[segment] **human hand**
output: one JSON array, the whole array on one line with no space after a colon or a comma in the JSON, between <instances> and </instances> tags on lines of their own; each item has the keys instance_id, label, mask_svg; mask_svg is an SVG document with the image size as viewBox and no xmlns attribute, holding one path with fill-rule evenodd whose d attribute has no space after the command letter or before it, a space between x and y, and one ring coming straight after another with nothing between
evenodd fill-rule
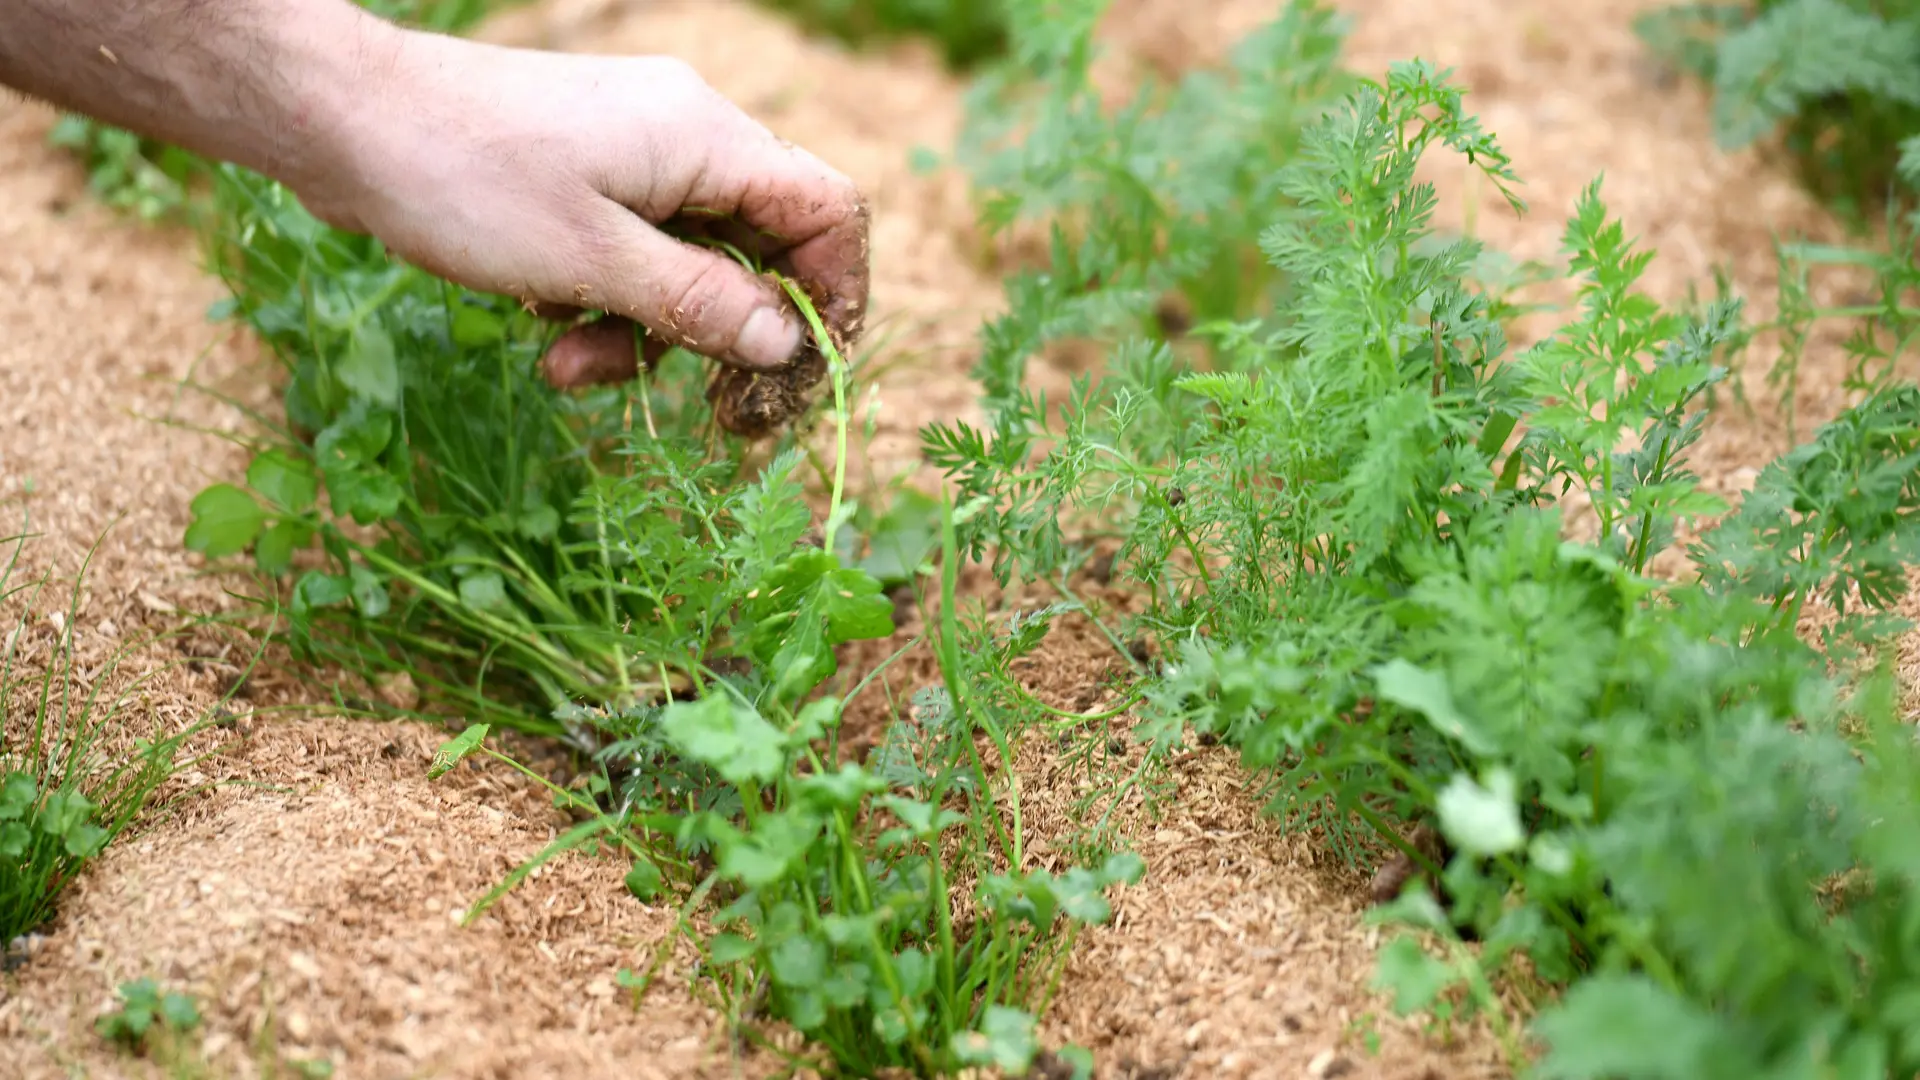
<instances>
[{"instance_id":1,"label":"human hand","mask_svg":"<svg viewBox=\"0 0 1920 1080\"><path fill-rule=\"evenodd\" d=\"M670 58L558 54L506 48L412 31L398 31L386 62L370 61L376 91L357 96L366 107L340 128L350 145L333 159L347 164L290 185L310 211L336 227L374 235L404 260L469 289L515 296L547 317L570 318L592 309L614 316L569 331L549 352L544 367L550 383L563 387L622 381L637 372L629 318L645 328L648 361L675 344L743 369L778 369L797 354L806 327L784 294L722 252L677 239L668 232L726 240L796 279L844 346L861 332L868 291L868 210L851 181L806 152L781 141L711 88L690 66Z\"/></svg>"}]
</instances>

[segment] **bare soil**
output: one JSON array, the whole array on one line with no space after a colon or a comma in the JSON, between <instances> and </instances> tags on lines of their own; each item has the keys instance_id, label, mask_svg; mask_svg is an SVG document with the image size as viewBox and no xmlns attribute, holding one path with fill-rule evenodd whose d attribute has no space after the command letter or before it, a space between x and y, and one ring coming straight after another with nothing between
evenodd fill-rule
<instances>
[{"instance_id":1,"label":"bare soil","mask_svg":"<svg viewBox=\"0 0 1920 1080\"><path fill-rule=\"evenodd\" d=\"M107 1051L89 1029L120 981L151 974L199 994L207 1020L198 1050L220 1076L269 1075L274 1062L325 1058L340 1077L761 1077L776 1063L736 1045L676 966L637 1009L612 979L618 967L640 967L671 927L672 912L627 898L618 865L577 856L555 860L468 929L454 917L563 826L542 796L509 770L476 766L429 785L424 766L441 733L424 727L265 713L195 742L197 759L146 825L91 867L22 968L0 978L0 1076L144 1076L152 1069ZM66 589L94 539L107 534L88 572L78 635L82 669L92 671L116 648L224 601L179 545L190 499L206 482L237 475L244 459L217 435L241 425L235 410L178 389L186 377L268 407L272 396L257 350L203 317L219 293L184 236L118 221L86 199L82 171L44 144L50 111L0 100L0 512L32 515L27 562ZM1174 799L1124 799L1116 818L1148 861L1147 881L1120 895L1114 924L1082 938L1045 1029L1050 1045L1076 1041L1097 1051L1101 1077L1469 1077L1505 1075L1488 1033L1397 1020L1366 984L1379 938L1361 922L1367 884L1310 837L1283 835L1229 752L1196 747L1173 768ZM1579 191L1604 170L1608 202L1660 254L1648 284L1670 300L1723 264L1753 297L1766 295L1774 234L1839 235L1777 162L1713 148L1703 93L1652 68L1627 27L1640 2L1388 0L1357 5L1351 63L1368 75L1413 52L1460 69L1475 109L1511 152L1533 212L1518 220L1459 171L1435 169L1447 221L1462 223L1470 199L1479 235L1518 257L1552 258ZM976 414L966 368L978 319L999 303L958 177L914 173L907 151L947 145L960 122L959 87L922 48L856 56L737 0L554 0L500 16L485 37L564 50L679 54L769 127L848 171L875 200L874 311L868 342L894 364L878 377L879 433L866 463L879 476L917 467L917 430L927 420ZM1210 59L1279 4L1249 1L1118 0L1106 29L1121 70L1172 73ZM158 672L130 698L133 734L179 730L232 681L245 657L186 667L165 647L141 653L133 670ZM1786 440L1762 385L1764 351L1748 373L1757 412L1717 415L1698 467L1713 488L1738 493ZM1114 653L1084 620L1066 620L1048 640L1030 685L1053 704L1093 708ZM1065 835L1074 800L1111 776L1087 776L1039 744L1022 757L1021 783L1040 836L1035 862L1059 859L1044 838ZM1798 407L1813 422L1842 407L1835 343L1826 342L1804 373ZM936 677L927 657L910 655L886 677L895 701ZM44 663L53 642L51 595L29 613L28 656ZM271 683L252 690L256 704L286 696ZM1902 649L1910 687L1920 649ZM1109 605L1128 601L1082 582Z\"/></svg>"}]
</instances>

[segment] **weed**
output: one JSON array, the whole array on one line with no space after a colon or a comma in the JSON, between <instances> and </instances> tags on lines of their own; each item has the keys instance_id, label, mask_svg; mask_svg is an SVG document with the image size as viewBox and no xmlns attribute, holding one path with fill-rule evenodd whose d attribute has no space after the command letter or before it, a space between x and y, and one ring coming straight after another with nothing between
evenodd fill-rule
<instances>
[{"instance_id":1,"label":"weed","mask_svg":"<svg viewBox=\"0 0 1920 1080\"><path fill-rule=\"evenodd\" d=\"M201 1018L197 1005L189 995L176 991L163 992L152 978L141 978L121 985L117 991L120 1007L97 1018L96 1029L101 1037L130 1049L145 1052L154 1038L165 1039L187 1033L200 1025Z\"/></svg>"},{"instance_id":2,"label":"weed","mask_svg":"<svg viewBox=\"0 0 1920 1080\"><path fill-rule=\"evenodd\" d=\"M700 391L701 363L677 353L631 385L574 397L545 388L535 370L550 329L506 301L463 293L386 259L373 245L323 229L274 186L234 169L219 170L214 191L226 222L214 258L234 298L227 311L254 329L286 365L286 424L265 426L243 484L216 483L196 498L185 544L219 561L250 553L253 570L285 586L293 655L364 685L403 673L427 691L430 709L464 712L470 727L444 747L434 775L479 749L496 723L562 738L590 764L584 790L551 789L580 820L473 905L472 918L546 861L571 850L618 850L630 863L628 889L646 901L685 888L688 908L720 898L713 939L699 938L708 984L745 1031L769 1017L796 1029L843 1069L902 1066L933 1075L972 1064L1027 1062L1036 1052L1032 1010L1044 1007L1076 928L1106 918L1105 889L1138 877L1138 862L1118 854L1054 874L1028 868L1018 803L1003 791L1015 737L968 698L975 667L947 625L936 636L949 686L910 721L931 736L878 772L840 759L837 646L893 634L893 606L876 576L842 558L856 510L845 494L852 370L795 286L788 291L811 322L829 389L832 462L819 465L788 431L750 468L751 445L722 435ZM939 542L905 501L871 520L863 565L911 580ZM827 497L819 523L804 497L809 462ZM992 758L980 756L975 733L988 733Z\"/></svg>"},{"instance_id":3,"label":"weed","mask_svg":"<svg viewBox=\"0 0 1920 1080\"><path fill-rule=\"evenodd\" d=\"M170 1080L209 1080L234 1074L208 1060L205 1047L189 1041L192 1034L203 1027L203 1018L194 996L182 990L165 990L149 975L120 984L115 994L119 1005L96 1018L95 1033L128 1054L137 1055L161 1069ZM285 1075L304 1080L322 1080L333 1075L333 1063L323 1058L306 1059L284 1058L277 1052L275 1027L270 1015L253 1040L254 1070L262 1077L273 1078Z\"/></svg>"},{"instance_id":4,"label":"weed","mask_svg":"<svg viewBox=\"0 0 1920 1080\"><path fill-rule=\"evenodd\" d=\"M1027 869L1017 790L1004 785L1015 743L978 707L969 688L976 668L958 646L952 507L944 508L940 627L935 638L946 686L922 695L874 767L835 760L843 698L809 695L833 670L832 645L891 631L891 608L873 579L829 555L835 518L830 512L822 548L799 542L810 520L791 478L792 454L776 459L728 513L706 512L705 557L728 565L699 592L680 581L684 625L738 605L751 617L738 637L752 663L729 674L700 661L698 640L661 635L638 643L641 666L684 674L692 685L689 698L618 709L574 707L561 713L613 739L598 756L614 778L606 812L557 787L556 798L581 804L587 817L472 909L475 915L540 860L609 838L634 860L628 890L650 902L672 881L690 887L688 909L709 897L724 898L711 939L691 934L722 1007L748 1031L755 1016L781 1021L807 1036L837 1067L862 1074L891 1065L940 1076L970 1064L1024 1070L1038 1052L1032 1015L1046 1006L1077 928L1108 918L1107 888L1136 880L1144 868L1131 856L1110 856L1095 870L1075 868L1059 874ZM442 775L466 754L484 749L485 727L476 725L443 747L433 770ZM659 483L625 488L601 505L621 507L660 498ZM625 973L623 983L642 996L667 953L668 939L645 971ZM657 565L668 572L701 566L694 550L678 550ZM639 550L628 523L613 542L623 552ZM615 522L658 521L660 514L620 513ZM982 758L976 733L987 734L993 757ZM955 903L960 888L973 892L970 905Z\"/></svg>"},{"instance_id":5,"label":"weed","mask_svg":"<svg viewBox=\"0 0 1920 1080\"><path fill-rule=\"evenodd\" d=\"M153 642L146 637L118 645L107 658L82 669L77 647L83 583L91 552L76 579L67 606L38 621L33 614L51 575L22 583L14 583L27 535L8 538L14 547L0 576L0 599L21 611L6 639L0 671L0 805L0 942L35 930L53 915L61 895L88 863L131 826L173 772L184 741L211 724L218 702L181 731L131 738L125 722L149 684L178 665L164 665L137 676L115 691L123 663ZM50 630L51 639L40 656L40 637Z\"/></svg>"}]
</instances>

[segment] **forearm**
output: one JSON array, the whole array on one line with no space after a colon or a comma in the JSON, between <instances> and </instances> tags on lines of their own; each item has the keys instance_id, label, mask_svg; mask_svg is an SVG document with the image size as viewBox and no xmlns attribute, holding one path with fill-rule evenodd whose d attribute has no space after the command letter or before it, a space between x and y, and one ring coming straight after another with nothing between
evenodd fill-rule
<instances>
[{"instance_id":1,"label":"forearm","mask_svg":"<svg viewBox=\"0 0 1920 1080\"><path fill-rule=\"evenodd\" d=\"M0 83L50 103L210 157L233 162L297 186L310 175L343 167L354 113L393 62L400 31L345 0L0 0Z\"/></svg>"}]
</instances>

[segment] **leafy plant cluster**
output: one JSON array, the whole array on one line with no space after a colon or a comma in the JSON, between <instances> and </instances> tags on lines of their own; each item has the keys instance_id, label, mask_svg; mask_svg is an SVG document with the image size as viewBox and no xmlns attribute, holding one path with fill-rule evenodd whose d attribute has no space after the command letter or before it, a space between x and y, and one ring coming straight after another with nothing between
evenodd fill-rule
<instances>
[{"instance_id":1,"label":"leafy plant cluster","mask_svg":"<svg viewBox=\"0 0 1920 1080\"><path fill-rule=\"evenodd\" d=\"M561 700L612 694L633 676L608 632L640 607L637 601L591 582L592 568L613 559L602 534L569 521L577 502L599 484L628 417L611 392L572 399L547 390L535 365L553 330L507 299L465 294L420 271L391 262L374 241L325 228L280 187L232 166L216 170L214 196L222 224L209 249L232 298L216 313L242 321L270 347L285 371L284 421L256 415L263 430L243 483L212 484L194 500L186 545L216 560L249 551L258 570L275 578L300 570L287 598L287 639L301 659L341 666L382 683L403 675L485 720L533 701L539 714Z\"/></svg>"},{"instance_id":2,"label":"leafy plant cluster","mask_svg":"<svg viewBox=\"0 0 1920 1080\"><path fill-rule=\"evenodd\" d=\"M115 1006L95 1018L95 1034L123 1053L143 1059L170 1080L208 1080L233 1073L210 1063L204 1046L193 1039L204 1023L199 1004L187 991L166 989L150 975L122 982L115 991ZM288 1059L276 1052L274 1025L266 1024L254 1037L254 1068L262 1077L273 1078L287 1075L303 1080L325 1080L333 1075L333 1064L325 1058Z\"/></svg>"},{"instance_id":3,"label":"leafy plant cluster","mask_svg":"<svg viewBox=\"0 0 1920 1080\"><path fill-rule=\"evenodd\" d=\"M633 859L627 888L649 902L678 885L684 919L710 904L711 937L689 933L717 1001L735 1020L768 1017L799 1031L842 1073L861 1076L901 1067L916 1075L948 1075L971 1066L995 1066L1022 1075L1042 1054L1034 1022L1055 990L1077 931L1110 918L1109 888L1137 881L1145 867L1124 852L1056 873L1026 867L1019 789L1007 782L1018 735L981 707L957 614L956 559L944 559L936 648L945 682L921 692L890 731L882 754L862 765L838 753L844 707L871 685L871 673L843 696L810 692L833 667L833 644L891 630L890 608L862 572L834 568L834 556L799 540L810 518L790 477L792 456L778 460L747 489L735 532L713 546L742 554L736 597L770 615L745 633L775 657L769 666L724 671L663 646L645 656L696 683L686 696L623 710L575 706L559 712L618 738L595 756L606 767L584 795L555 787L556 800L577 809L583 821L524 867L605 836L626 848ZM485 745L486 727L474 726L442 748L436 775ZM618 975L638 1003L668 958L669 938L645 967ZM1085 1077L1092 1060L1070 1047L1059 1056ZM945 543L951 550L954 513L943 513ZM767 1047L756 1025L742 1028Z\"/></svg>"},{"instance_id":4,"label":"leafy plant cluster","mask_svg":"<svg viewBox=\"0 0 1920 1080\"><path fill-rule=\"evenodd\" d=\"M184 543L213 560L248 565L264 582L254 614L285 610L280 642L306 667L332 679L342 704L369 709L405 681L424 693L423 709L469 720L432 769L441 776L484 745L496 726L555 737L578 753L579 784L538 777L578 822L474 905L475 916L544 861L570 850L612 850L631 864L627 887L643 900L677 897L709 987L740 1024L780 1021L809 1038L808 1055L861 1075L888 1066L941 1075L975 1063L1024 1068L1040 1051L1034 1029L1077 928L1108 917L1107 890L1141 874L1137 858L1104 852L1055 873L1029 868L1017 791L1007 781L1020 726L971 695L991 631L958 625L951 562L936 644L946 685L895 721L884 758L859 764L839 747L843 706L866 688L839 673L838 647L894 635L894 606L881 581L916 581L952 507L903 499L888 508L858 506L846 488L852 365L828 347L833 393L824 413L832 461L809 447L806 424L762 449L719 434L703 395L704 362L675 351L628 385L574 395L550 390L538 375L539 356L557 331L506 299L470 294L387 258L374 242L326 229L274 183L224 166L211 177L218 227L208 250L231 295L217 313L248 326L282 363L284 419L258 414L245 477L211 484L194 501ZM661 954L622 977L638 997L652 984ZM711 899L714 937L695 931L694 915ZM827 496L824 516L808 501L809 486Z\"/></svg>"},{"instance_id":5,"label":"leafy plant cluster","mask_svg":"<svg viewBox=\"0 0 1920 1080\"><path fill-rule=\"evenodd\" d=\"M141 978L122 984L118 991L119 1007L99 1017L96 1023L96 1031L102 1037L130 1049L144 1049L152 1035L177 1036L197 1028L201 1022L199 1010L192 997L180 991L163 991L153 978Z\"/></svg>"},{"instance_id":6,"label":"leafy plant cluster","mask_svg":"<svg viewBox=\"0 0 1920 1080\"><path fill-rule=\"evenodd\" d=\"M1474 242L1435 229L1436 193L1415 174L1427 154L1456 153L1505 192L1516 178L1441 71L1414 61L1360 84L1307 129L1274 176L1258 244L1282 288L1212 328L1212 353L1188 357L1163 338L1107 322L1114 359L1098 383L1083 378L1057 415L1015 379L1037 348L1088 326L1017 300L985 342L1021 342L989 388L989 426L931 425L924 446L977 511L957 532L961 549L993 560L1000 578L1057 576L1089 555L1083 536L1118 534L1115 570L1151 600L1130 630L1155 636L1168 663L1144 684L1139 735L1164 752L1192 731L1224 738L1266 777L1274 811L1295 827L1317 826L1356 859L1384 848L1419 871L1381 916L1426 932L1396 941L1379 975L1404 1010L1488 1010L1516 1060L1543 1049L1536 1072L1561 1077L1883 1076L1920 1068L1911 1007L1920 979L1909 959L1920 916L1912 838L1920 753L1902 718L1888 644L1920 540L1920 389L1889 373L1862 384L1862 401L1768 466L1735 511L1704 490L1688 465L1725 352L1747 339L1739 304L1726 298L1692 314L1665 309L1637 287L1649 261L1590 186L1564 232L1578 307L1552 336L1516 352L1502 330L1514 304ZM982 168L984 216L1029 197L1025 177ZM1143 242L1075 268L1103 280L1154 258ZM1498 979L1541 1009L1523 1029L1499 1004ZM1911 253L1879 262L1889 288L1914 272ZM1438 856L1413 840L1420 822L1438 827ZM1682 573L1653 572L1660 555L1684 556ZM1049 30L1028 47L1074 48Z\"/></svg>"},{"instance_id":7,"label":"leafy plant cluster","mask_svg":"<svg viewBox=\"0 0 1920 1080\"><path fill-rule=\"evenodd\" d=\"M1920 5L1908 0L1742 0L1675 4L1646 12L1636 20L1636 30L1655 50L1713 88L1713 127L1720 145L1733 150L1779 134L1816 191L1846 208L1865 212L1898 193L1896 174L1902 160L1920 159Z\"/></svg>"}]
</instances>

